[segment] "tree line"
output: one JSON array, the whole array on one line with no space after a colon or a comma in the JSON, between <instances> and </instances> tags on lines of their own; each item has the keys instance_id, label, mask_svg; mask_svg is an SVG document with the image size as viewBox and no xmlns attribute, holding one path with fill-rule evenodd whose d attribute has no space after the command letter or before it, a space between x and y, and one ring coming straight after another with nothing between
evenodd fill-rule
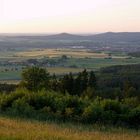
<instances>
[{"instance_id":1,"label":"tree line","mask_svg":"<svg viewBox=\"0 0 140 140\"><path fill-rule=\"evenodd\" d=\"M31 67L31 68L23 70L22 75L22 80L20 84L19 85L20 87L24 87L31 91L38 91L42 89L49 90L51 90L65 94L67 93L71 95L77 95L81 97L86 96L91 97L89 98L94 98L98 96L103 98L120 99L120 100L124 98L131 97L140 97L139 92L139 86L137 89L137 84L135 84L136 81L139 85L139 82L134 80L133 84L128 78L124 79L120 79L123 77L119 76L116 78L115 73L113 76L113 74L109 76L105 79L106 75L103 74L112 71L117 71L118 67L114 68L115 67L111 68L110 66L111 71L108 67L108 69L102 70L103 75L97 76L96 75L94 71L87 71L86 69L76 74L69 73L59 77L55 75L56 74L51 75L49 74L46 69L38 67Z\"/></svg>"},{"instance_id":2,"label":"tree line","mask_svg":"<svg viewBox=\"0 0 140 140\"><path fill-rule=\"evenodd\" d=\"M86 69L81 72L77 73L79 74L73 75L72 73L66 74L63 77L62 75L59 79L55 74L51 75L49 74L46 69L37 67L32 67L28 69L25 69L22 73L22 80L20 84L21 87L25 87L29 90L33 91L37 91L43 89L50 90L59 91L65 94L65 93L69 93L71 95L78 95L80 96L88 87L92 88L96 88L96 77L93 71L88 72Z\"/></svg>"},{"instance_id":3,"label":"tree line","mask_svg":"<svg viewBox=\"0 0 140 140\"><path fill-rule=\"evenodd\" d=\"M50 75L46 69L38 67L32 67L23 70L22 75L22 80L18 86L17 85L16 91L12 91L7 94L3 93L0 93L0 113L12 116L16 116L44 120L72 121L83 123L98 123L103 125L106 124L129 127L133 128L138 129L140 128L140 93L131 83L127 78L122 87L120 88L114 86L110 87L112 83L101 82L109 85L104 88L104 85L99 85L99 74L92 71L83 70L83 71L76 74L69 73L59 77L55 75ZM111 69L107 71L103 70L101 78L105 78L107 72L112 70L115 73L114 71L119 71L120 69L109 68Z\"/></svg>"}]
</instances>

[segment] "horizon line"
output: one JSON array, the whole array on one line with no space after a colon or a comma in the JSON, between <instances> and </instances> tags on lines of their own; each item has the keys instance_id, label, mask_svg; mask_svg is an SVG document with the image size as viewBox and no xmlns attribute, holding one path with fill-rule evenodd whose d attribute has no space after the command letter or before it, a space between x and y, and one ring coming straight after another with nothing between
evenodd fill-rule
<instances>
[{"instance_id":1,"label":"horizon line","mask_svg":"<svg viewBox=\"0 0 140 140\"><path fill-rule=\"evenodd\" d=\"M56 34L96 34L109 33L140 33L140 31L117 31L119 32L113 31L108 31L104 32L0 32L0 34L43 34L41 35L46 34L53 34L51 35Z\"/></svg>"}]
</instances>

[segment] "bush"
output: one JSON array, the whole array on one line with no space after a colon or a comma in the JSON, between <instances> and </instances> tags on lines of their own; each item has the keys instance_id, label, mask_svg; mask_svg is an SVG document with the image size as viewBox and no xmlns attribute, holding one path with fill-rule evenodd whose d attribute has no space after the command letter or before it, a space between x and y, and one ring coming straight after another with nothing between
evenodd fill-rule
<instances>
[{"instance_id":1,"label":"bush","mask_svg":"<svg viewBox=\"0 0 140 140\"><path fill-rule=\"evenodd\" d=\"M74 113L74 108L65 108L65 115L68 117L72 117L72 116Z\"/></svg>"},{"instance_id":2,"label":"bush","mask_svg":"<svg viewBox=\"0 0 140 140\"><path fill-rule=\"evenodd\" d=\"M33 117L35 113L34 110L34 108L29 105L24 99L23 97L22 99L18 99L13 102L12 105L11 109L10 109L13 114L15 115L22 116L22 115L28 117Z\"/></svg>"},{"instance_id":3,"label":"bush","mask_svg":"<svg viewBox=\"0 0 140 140\"><path fill-rule=\"evenodd\" d=\"M43 120L50 119L54 119L63 121L68 120L76 121L77 122L90 123L113 124L122 124L134 127L139 127L140 121L140 109L139 102L138 102L132 106L133 102L134 104L136 100L136 98L131 98L124 100L121 102L117 100L102 99L98 97L94 100L87 97L83 98L78 96L74 96L67 94L62 94L51 91L41 91L36 93L32 92L30 92L24 89L19 89L21 90L17 90L15 93L7 94L1 94L0 97L0 109L1 113L7 113L7 111L9 115L13 115L36 118ZM130 105L128 104L131 103Z\"/></svg>"},{"instance_id":4,"label":"bush","mask_svg":"<svg viewBox=\"0 0 140 140\"><path fill-rule=\"evenodd\" d=\"M105 100L103 100L101 104L105 112L106 111L111 111L115 113L120 114L122 113L122 105L119 101L115 100L111 100L107 99Z\"/></svg>"},{"instance_id":5,"label":"bush","mask_svg":"<svg viewBox=\"0 0 140 140\"><path fill-rule=\"evenodd\" d=\"M121 125L123 121L124 122L126 115L129 111L129 108L127 106L116 100L112 100L106 99L107 100L103 100L101 103L102 108L103 106L104 114L104 121L105 123L116 124L120 124L121 122Z\"/></svg>"},{"instance_id":6,"label":"bush","mask_svg":"<svg viewBox=\"0 0 140 140\"><path fill-rule=\"evenodd\" d=\"M87 123L91 122L89 123L94 123L103 121L103 108L99 105L93 103L89 105L89 106L85 108L83 114L82 113L83 121L89 122Z\"/></svg>"},{"instance_id":7,"label":"bush","mask_svg":"<svg viewBox=\"0 0 140 140\"><path fill-rule=\"evenodd\" d=\"M23 97L24 95L25 97L26 91L27 90L22 89L20 90L18 90L13 93L7 95L3 95L3 96L0 101L0 108L1 110L5 110L10 107L11 107L13 102L18 99Z\"/></svg>"},{"instance_id":8,"label":"bush","mask_svg":"<svg viewBox=\"0 0 140 140\"><path fill-rule=\"evenodd\" d=\"M139 99L136 97L133 97L129 98L125 98L123 101L124 104L130 108L134 108L138 106L140 103Z\"/></svg>"},{"instance_id":9,"label":"bush","mask_svg":"<svg viewBox=\"0 0 140 140\"><path fill-rule=\"evenodd\" d=\"M129 125L135 128L140 128L140 106L137 107L133 109L129 112L127 120Z\"/></svg>"}]
</instances>

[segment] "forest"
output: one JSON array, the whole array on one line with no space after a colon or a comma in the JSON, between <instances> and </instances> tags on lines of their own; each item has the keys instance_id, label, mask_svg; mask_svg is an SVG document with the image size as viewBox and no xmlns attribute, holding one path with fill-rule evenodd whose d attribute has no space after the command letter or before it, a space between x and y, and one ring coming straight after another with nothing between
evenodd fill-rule
<instances>
[{"instance_id":1,"label":"forest","mask_svg":"<svg viewBox=\"0 0 140 140\"><path fill-rule=\"evenodd\" d=\"M22 79L20 83L16 85L12 84L0 84L0 113L4 115L11 116L17 116L23 118L27 118L41 120L56 120L62 122L73 122L87 124L91 124L112 125L130 128L139 129L140 125L140 65L138 64L132 64L134 65L118 66L114 66L103 68L98 71L87 71L86 69L76 74L70 73L59 76L54 74L50 74L45 68L35 66L26 68L22 72Z\"/></svg>"}]
</instances>

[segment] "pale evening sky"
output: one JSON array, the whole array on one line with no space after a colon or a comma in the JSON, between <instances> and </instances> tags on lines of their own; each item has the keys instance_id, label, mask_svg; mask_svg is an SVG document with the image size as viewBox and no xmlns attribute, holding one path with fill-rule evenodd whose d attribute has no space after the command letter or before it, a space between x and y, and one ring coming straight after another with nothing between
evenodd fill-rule
<instances>
[{"instance_id":1,"label":"pale evening sky","mask_svg":"<svg viewBox=\"0 0 140 140\"><path fill-rule=\"evenodd\" d=\"M131 31L136 32L140 31L140 0L0 0L0 33L56 33L60 32L79 33L107 32L108 31L120 32L124 32Z\"/></svg>"}]
</instances>

